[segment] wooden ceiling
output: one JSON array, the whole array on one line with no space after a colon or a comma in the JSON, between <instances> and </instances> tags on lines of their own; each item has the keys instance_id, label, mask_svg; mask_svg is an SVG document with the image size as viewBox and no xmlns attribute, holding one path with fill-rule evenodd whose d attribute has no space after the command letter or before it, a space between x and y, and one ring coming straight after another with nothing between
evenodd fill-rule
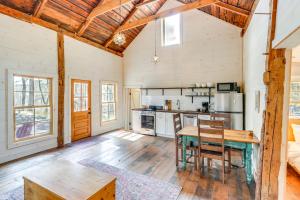
<instances>
[{"instance_id":1,"label":"wooden ceiling","mask_svg":"<svg viewBox=\"0 0 300 200\"><path fill-rule=\"evenodd\" d=\"M20 11L29 15L57 25L61 28L69 32L110 49L114 51L122 53L140 32L149 21L163 17L173 12L168 12L163 15L156 15L158 10L162 7L166 0L121 0L122 5L120 15L120 0L0 0L1 5ZM218 18L241 28L245 28L255 0L227 0L215 1L212 5L212 0L177 0L183 3L189 5L193 2L198 1L197 7L202 11ZM112 36L121 30L126 36L126 43L122 46L115 45L112 41ZM127 25L131 22L136 22L148 18L137 26L132 26L123 29L124 25ZM185 11L192 8L185 7L181 12ZM201 1L209 3L200 5Z\"/></svg>"}]
</instances>

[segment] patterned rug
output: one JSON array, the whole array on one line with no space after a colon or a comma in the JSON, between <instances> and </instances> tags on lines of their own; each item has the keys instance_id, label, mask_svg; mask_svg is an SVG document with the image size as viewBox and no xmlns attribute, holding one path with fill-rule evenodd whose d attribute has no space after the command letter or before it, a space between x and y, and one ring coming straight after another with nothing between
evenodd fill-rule
<instances>
[{"instance_id":1,"label":"patterned rug","mask_svg":"<svg viewBox=\"0 0 300 200\"><path fill-rule=\"evenodd\" d=\"M180 193L182 187L176 185L143 175L132 172L112 166L96 161L89 159L78 162L85 166L90 167L95 169L112 175L117 177L116 188L116 199L119 200L176 200ZM0 200L24 200L23 187L21 186L5 194L0 195Z\"/></svg>"}]
</instances>

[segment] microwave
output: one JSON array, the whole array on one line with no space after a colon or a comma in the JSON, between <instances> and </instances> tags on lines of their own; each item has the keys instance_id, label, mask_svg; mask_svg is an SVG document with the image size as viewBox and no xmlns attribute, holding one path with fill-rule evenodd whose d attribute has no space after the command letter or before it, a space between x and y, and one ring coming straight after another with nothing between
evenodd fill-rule
<instances>
[{"instance_id":1,"label":"microwave","mask_svg":"<svg viewBox=\"0 0 300 200\"><path fill-rule=\"evenodd\" d=\"M237 82L228 82L226 83L217 83L217 92L229 92L238 91L238 89Z\"/></svg>"}]
</instances>

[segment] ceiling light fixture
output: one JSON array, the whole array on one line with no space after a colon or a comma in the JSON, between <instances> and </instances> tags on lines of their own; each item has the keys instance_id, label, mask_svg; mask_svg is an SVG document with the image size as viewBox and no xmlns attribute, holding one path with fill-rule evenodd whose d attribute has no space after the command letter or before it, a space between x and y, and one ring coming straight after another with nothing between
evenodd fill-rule
<instances>
[{"instance_id":1,"label":"ceiling light fixture","mask_svg":"<svg viewBox=\"0 0 300 200\"><path fill-rule=\"evenodd\" d=\"M126 42L126 37L124 33L120 32L116 33L113 37L113 40L115 44L121 46L125 44ZM121 9L122 6L121 0L120 1L120 7L119 7L120 9L119 9L121 21L123 20Z\"/></svg>"},{"instance_id":2,"label":"ceiling light fixture","mask_svg":"<svg viewBox=\"0 0 300 200\"><path fill-rule=\"evenodd\" d=\"M154 32L155 36L155 46L153 60L155 64L157 64L159 60L159 56L157 54L157 38L156 34L157 36L156 29L156 21L157 21L155 18L155 32L154 30L155 34Z\"/></svg>"}]
</instances>

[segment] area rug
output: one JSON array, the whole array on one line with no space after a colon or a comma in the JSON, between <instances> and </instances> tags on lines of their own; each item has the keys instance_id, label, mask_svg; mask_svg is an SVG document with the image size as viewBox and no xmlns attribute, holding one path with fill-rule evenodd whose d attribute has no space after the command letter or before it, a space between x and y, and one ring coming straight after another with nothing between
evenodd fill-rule
<instances>
[{"instance_id":1,"label":"area rug","mask_svg":"<svg viewBox=\"0 0 300 200\"><path fill-rule=\"evenodd\" d=\"M117 177L116 188L116 199L119 200L176 200L180 193L182 187L150 177L132 172L109 165L90 159L86 159L79 162L81 164L85 166L90 167L95 169L112 175ZM23 189L23 185L5 194L0 195L0 200L24 200Z\"/></svg>"}]
</instances>

